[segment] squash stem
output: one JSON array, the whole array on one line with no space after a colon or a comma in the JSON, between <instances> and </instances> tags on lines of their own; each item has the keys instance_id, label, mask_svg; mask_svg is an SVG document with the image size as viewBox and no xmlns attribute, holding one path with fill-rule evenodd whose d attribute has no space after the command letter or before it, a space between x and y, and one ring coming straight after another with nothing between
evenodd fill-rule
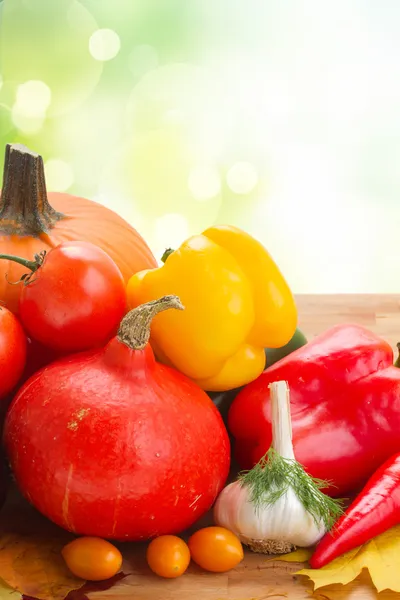
<instances>
[{"instance_id":1,"label":"squash stem","mask_svg":"<svg viewBox=\"0 0 400 600\"><path fill-rule=\"evenodd\" d=\"M121 322L117 336L118 340L133 350L141 350L145 348L149 341L150 337L150 330L152 319L159 313L172 308L179 310L183 310L184 308L179 298L174 295L168 295L141 305L127 313Z\"/></svg>"}]
</instances>

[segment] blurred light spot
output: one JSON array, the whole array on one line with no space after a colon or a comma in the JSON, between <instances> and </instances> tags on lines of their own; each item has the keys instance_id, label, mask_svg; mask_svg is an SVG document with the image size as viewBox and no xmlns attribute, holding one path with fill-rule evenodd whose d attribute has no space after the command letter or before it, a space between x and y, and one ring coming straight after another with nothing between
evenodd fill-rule
<instances>
[{"instance_id":1,"label":"blurred light spot","mask_svg":"<svg viewBox=\"0 0 400 600\"><path fill-rule=\"evenodd\" d=\"M114 30L108 29L99 29L91 35L89 42L89 50L92 57L99 61L107 61L113 59L119 53L121 45L119 36Z\"/></svg>"},{"instance_id":2,"label":"blurred light spot","mask_svg":"<svg viewBox=\"0 0 400 600\"><path fill-rule=\"evenodd\" d=\"M131 53L129 57L129 66L130 70L135 77L140 77L149 71L156 68L159 64L159 60L157 50L153 46L149 45L139 45L134 48Z\"/></svg>"},{"instance_id":3,"label":"blurred light spot","mask_svg":"<svg viewBox=\"0 0 400 600\"><path fill-rule=\"evenodd\" d=\"M184 113L181 110L177 109L168 109L164 114L163 122L167 125L183 125L187 120Z\"/></svg>"},{"instance_id":4,"label":"blurred light spot","mask_svg":"<svg viewBox=\"0 0 400 600\"><path fill-rule=\"evenodd\" d=\"M221 186L221 182L219 174L216 168L208 166L196 166L190 171L188 179L188 186L194 198L200 201L208 200L216 196L220 192Z\"/></svg>"},{"instance_id":5,"label":"blurred light spot","mask_svg":"<svg viewBox=\"0 0 400 600\"><path fill-rule=\"evenodd\" d=\"M9 107L1 103L0 104L0 131L2 136L5 136L12 128L13 130L13 124L11 118L11 111Z\"/></svg>"},{"instance_id":6,"label":"blurred light spot","mask_svg":"<svg viewBox=\"0 0 400 600\"><path fill-rule=\"evenodd\" d=\"M45 119L44 115L40 116L36 116L28 115L24 112L23 113L17 103L13 105L11 112L11 118L12 122L18 130L25 134L32 135L38 133L42 129Z\"/></svg>"},{"instance_id":7,"label":"blurred light spot","mask_svg":"<svg viewBox=\"0 0 400 600\"><path fill-rule=\"evenodd\" d=\"M70 165L64 161L59 159L50 159L45 164L46 181L48 189L54 191L66 191L72 184L74 180L74 176L73 171Z\"/></svg>"},{"instance_id":8,"label":"blurred light spot","mask_svg":"<svg viewBox=\"0 0 400 600\"><path fill-rule=\"evenodd\" d=\"M16 106L19 113L20 114L26 117L38 117L43 118L51 102L51 90L43 81L37 80L30 80L18 86L16 93Z\"/></svg>"},{"instance_id":9,"label":"blurred light spot","mask_svg":"<svg viewBox=\"0 0 400 600\"><path fill-rule=\"evenodd\" d=\"M168 247L176 247L182 243L189 236L189 229L188 220L182 215L174 213L170 213L158 218L155 223L155 236L157 244L164 249Z\"/></svg>"},{"instance_id":10,"label":"blurred light spot","mask_svg":"<svg viewBox=\"0 0 400 600\"><path fill-rule=\"evenodd\" d=\"M252 164L244 162L237 162L229 170L226 177L229 188L236 194L248 194L254 189L258 182L258 176L256 168Z\"/></svg>"}]
</instances>

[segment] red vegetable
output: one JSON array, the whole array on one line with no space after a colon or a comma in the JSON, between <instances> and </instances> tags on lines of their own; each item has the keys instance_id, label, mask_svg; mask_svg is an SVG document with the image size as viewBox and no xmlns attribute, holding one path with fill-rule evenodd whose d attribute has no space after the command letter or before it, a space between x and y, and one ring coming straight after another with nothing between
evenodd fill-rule
<instances>
[{"instance_id":1,"label":"red vegetable","mask_svg":"<svg viewBox=\"0 0 400 600\"><path fill-rule=\"evenodd\" d=\"M394 526L400 524L400 454L397 454L385 462L369 480L364 488L330 532L325 535L319 543L310 561L311 568L320 568L339 556L365 543Z\"/></svg>"},{"instance_id":2,"label":"red vegetable","mask_svg":"<svg viewBox=\"0 0 400 600\"><path fill-rule=\"evenodd\" d=\"M4 398L11 392L18 382L22 375L25 366L27 347L27 339L22 327L16 317L10 311L3 307L0 307L0 399Z\"/></svg>"},{"instance_id":3,"label":"red vegetable","mask_svg":"<svg viewBox=\"0 0 400 600\"><path fill-rule=\"evenodd\" d=\"M53 249L47 254L36 256L34 262L21 258L0 254L0 259L8 259L22 264L29 270L23 277L21 282L24 286L20 296L19 313L21 321L30 336L45 346L62 353L70 353L90 349L105 344L116 332L120 321L126 311L126 292L123 277L118 267L104 251L89 242L66 242Z\"/></svg>"},{"instance_id":4,"label":"red vegetable","mask_svg":"<svg viewBox=\"0 0 400 600\"><path fill-rule=\"evenodd\" d=\"M182 308L176 296L169 296L139 307L126 315L120 326L118 336L110 341L105 348L61 359L51 364L31 378L16 396L9 410L5 425L4 439L10 462L21 491L43 514L64 528L80 534L120 540L138 540L185 530L209 509L225 483L229 471L230 453L228 436L220 415L210 399L196 384L174 369L156 362L148 341L150 333L150 321L158 313L169 308Z\"/></svg>"},{"instance_id":5,"label":"red vegetable","mask_svg":"<svg viewBox=\"0 0 400 600\"><path fill-rule=\"evenodd\" d=\"M251 468L269 449L271 442L271 425L269 385L273 381L286 380L291 390L291 407L294 449L297 459L311 475L320 479L332 481L333 486L328 491L333 495L342 496L361 487L372 473L388 458L400 450L400 370L393 366L393 353L389 344L365 328L354 325L339 325L326 332L265 370L261 376L242 390L232 404L228 418L229 427L236 441L236 455L241 468Z\"/></svg>"}]
</instances>

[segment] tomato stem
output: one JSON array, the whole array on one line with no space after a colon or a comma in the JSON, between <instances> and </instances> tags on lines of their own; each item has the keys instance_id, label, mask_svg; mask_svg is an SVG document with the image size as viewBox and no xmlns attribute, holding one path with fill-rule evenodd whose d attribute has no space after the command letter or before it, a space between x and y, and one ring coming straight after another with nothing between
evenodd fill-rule
<instances>
[{"instance_id":1,"label":"tomato stem","mask_svg":"<svg viewBox=\"0 0 400 600\"><path fill-rule=\"evenodd\" d=\"M13 262L15 262L25 267L30 270L33 274L40 266L39 262L34 261L30 261L21 257L5 254L0 254L0 259L9 260Z\"/></svg>"},{"instance_id":2,"label":"tomato stem","mask_svg":"<svg viewBox=\"0 0 400 600\"><path fill-rule=\"evenodd\" d=\"M25 258L7 254L0 254L0 259L8 260L19 264L25 267L31 272L23 274L19 280L15 282L8 282L11 284L15 285L19 283L24 283L22 284L27 285L33 281L32 278L33 274L42 266L44 259L46 255L46 251L34 255L34 260L32 261L25 259ZM7 274L6 277L7 280Z\"/></svg>"},{"instance_id":3,"label":"tomato stem","mask_svg":"<svg viewBox=\"0 0 400 600\"><path fill-rule=\"evenodd\" d=\"M183 310L184 308L179 298L174 295L168 295L156 300L143 304L132 310L123 318L120 325L117 337L119 341L133 350L141 350L145 348L150 338L150 328L152 319L159 313L172 308L179 310Z\"/></svg>"}]
</instances>

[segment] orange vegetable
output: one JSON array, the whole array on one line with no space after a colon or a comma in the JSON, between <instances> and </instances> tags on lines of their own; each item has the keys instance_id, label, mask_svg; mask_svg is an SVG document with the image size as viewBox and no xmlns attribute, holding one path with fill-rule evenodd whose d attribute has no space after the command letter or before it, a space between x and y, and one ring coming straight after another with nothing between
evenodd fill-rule
<instances>
[{"instance_id":1,"label":"orange vegetable","mask_svg":"<svg viewBox=\"0 0 400 600\"><path fill-rule=\"evenodd\" d=\"M162 577L169 578L174 578L178 577L184 573L189 565L190 561L190 552L186 543L179 537L171 535L165 535L154 539L149 545L147 551L147 561L150 568L153 572Z\"/></svg>"},{"instance_id":2,"label":"orange vegetable","mask_svg":"<svg viewBox=\"0 0 400 600\"><path fill-rule=\"evenodd\" d=\"M119 267L126 282L137 271L156 267L157 263L146 243L134 228L111 210L95 202L65 193L47 193L44 175L43 158L19 144L7 145L5 158L3 184L0 203L0 246L2 253L20 256L29 260L36 254L49 250L66 241L89 241L103 249ZM18 281L27 270L23 266L5 261L0 261L0 298L12 312L18 312L18 301L23 285L9 285L5 276L12 282Z\"/></svg>"},{"instance_id":3,"label":"orange vegetable","mask_svg":"<svg viewBox=\"0 0 400 600\"><path fill-rule=\"evenodd\" d=\"M109 542L100 538L92 537L80 537L71 542L64 547L62 551L62 555L70 571L77 577L91 581L102 581L111 578L120 571L122 563L122 556L119 550Z\"/></svg>"},{"instance_id":4,"label":"orange vegetable","mask_svg":"<svg viewBox=\"0 0 400 600\"><path fill-rule=\"evenodd\" d=\"M213 526L205 528L199 530L190 537L188 544L192 559L203 569L212 572L225 572L233 568L242 561L244 555L242 545L238 537L230 531L222 527Z\"/></svg>"}]
</instances>

